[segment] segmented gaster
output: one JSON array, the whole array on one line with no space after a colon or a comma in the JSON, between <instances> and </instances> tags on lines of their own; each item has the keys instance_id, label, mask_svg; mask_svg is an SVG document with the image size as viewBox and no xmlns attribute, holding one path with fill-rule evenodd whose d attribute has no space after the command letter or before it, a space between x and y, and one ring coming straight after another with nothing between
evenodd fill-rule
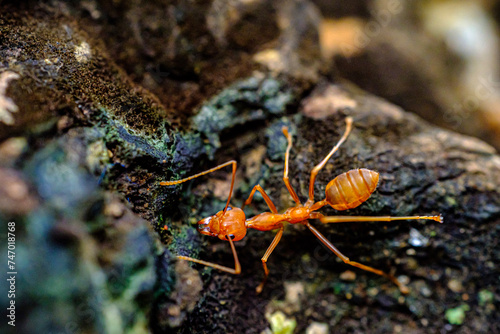
<instances>
[{"instance_id":1,"label":"segmented gaster","mask_svg":"<svg viewBox=\"0 0 500 334\"><path fill-rule=\"evenodd\" d=\"M326 200L333 208L340 211L355 208L367 200L376 188L379 177L379 173L366 169L355 169L339 175L336 178L329 182L326 188Z\"/></svg>"}]
</instances>

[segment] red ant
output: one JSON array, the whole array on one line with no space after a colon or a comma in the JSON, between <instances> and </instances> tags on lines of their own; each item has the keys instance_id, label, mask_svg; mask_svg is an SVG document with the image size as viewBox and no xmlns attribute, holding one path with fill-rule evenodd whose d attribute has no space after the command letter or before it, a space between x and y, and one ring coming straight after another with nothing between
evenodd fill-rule
<instances>
[{"instance_id":1,"label":"red ant","mask_svg":"<svg viewBox=\"0 0 500 334\"><path fill-rule=\"evenodd\" d=\"M318 173L346 139L352 129L352 118L347 116L345 132L338 142L321 162L313 168L310 175L309 192L309 197L305 204L301 203L289 180L288 171L289 156L292 145L292 138L286 126L281 129L286 137L288 143L285 155L284 173L283 180L296 205L288 209L280 215L271 199L260 185L256 185L240 209L229 206L234 184L237 165L236 161L232 160L205 171L181 180L160 182L160 185L176 185L215 171L232 164L232 179L228 198L224 209L209 217L203 219L198 222L198 231L203 234L229 241L235 264L234 269L217 264L185 256L177 256L177 258L205 265L233 274L240 274L241 268L233 241L240 241L246 234L248 228L264 231L279 230L262 258L264 273L264 278L256 289L257 293L261 292L269 273L266 262L282 237L284 229L284 222L304 225L325 245L346 264L386 277L398 286L399 290L405 294L409 292L408 288L394 276L369 266L351 260L340 252L330 241L308 222L309 219L318 219L323 223L333 223L371 221L385 221L419 219L433 220L443 223L442 215L430 216L408 216L402 217L380 216L326 216L316 211L328 204L336 210L340 211L355 208L367 200L376 188L380 175L376 172L365 168L352 170L339 175L327 184L325 200L314 202L314 183ZM250 204L256 191L261 193L271 212L264 212L253 217L246 219L243 209L246 205Z\"/></svg>"}]
</instances>

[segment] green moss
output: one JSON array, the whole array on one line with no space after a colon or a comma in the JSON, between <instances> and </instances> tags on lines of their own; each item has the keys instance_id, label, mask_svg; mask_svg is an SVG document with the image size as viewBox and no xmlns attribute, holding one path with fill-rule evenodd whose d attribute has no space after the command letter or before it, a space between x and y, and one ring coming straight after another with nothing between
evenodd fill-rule
<instances>
[{"instance_id":1,"label":"green moss","mask_svg":"<svg viewBox=\"0 0 500 334\"><path fill-rule=\"evenodd\" d=\"M181 225L178 229L172 229L173 241L168 247L172 252L176 254L183 255L191 257L198 257L200 249L200 243L199 234L196 229L190 226L185 225Z\"/></svg>"},{"instance_id":2,"label":"green moss","mask_svg":"<svg viewBox=\"0 0 500 334\"><path fill-rule=\"evenodd\" d=\"M343 291L343 284L340 282L335 282L333 285L333 291L335 295L340 295Z\"/></svg>"},{"instance_id":3,"label":"green moss","mask_svg":"<svg viewBox=\"0 0 500 334\"><path fill-rule=\"evenodd\" d=\"M489 303L492 303L494 299L494 294L491 292L485 289L481 290L480 290L478 294L479 305L482 306L483 306Z\"/></svg>"},{"instance_id":4,"label":"green moss","mask_svg":"<svg viewBox=\"0 0 500 334\"><path fill-rule=\"evenodd\" d=\"M263 78L251 77L240 81L227 88L204 104L200 109L198 113L193 119L193 126L204 134L208 138L211 148L208 154L213 154L214 150L220 147L219 133L224 130L238 125L247 123L251 121L267 119L267 114L284 114L286 107L293 99L293 95L289 89L285 88L281 82L273 78Z\"/></svg>"},{"instance_id":5,"label":"green moss","mask_svg":"<svg viewBox=\"0 0 500 334\"><path fill-rule=\"evenodd\" d=\"M450 324L457 325L462 325L465 319L465 312L470 310L470 308L467 304L463 304L459 306L458 307L446 310L445 316L447 320Z\"/></svg>"},{"instance_id":6,"label":"green moss","mask_svg":"<svg viewBox=\"0 0 500 334\"><path fill-rule=\"evenodd\" d=\"M287 144L287 139L283 133L282 128L286 126L290 134L295 137L297 132L296 127L288 118L282 118L274 122L267 128L265 133L268 140L267 145L267 153L271 160L276 161L284 161Z\"/></svg>"},{"instance_id":7,"label":"green moss","mask_svg":"<svg viewBox=\"0 0 500 334\"><path fill-rule=\"evenodd\" d=\"M15 116L15 125L20 128L24 126L37 133L51 131L58 120L54 111L65 113L70 110L69 118L78 117L91 129L101 132L104 144L99 152L91 152L90 168L95 171L98 165L107 166L109 158L102 153L109 149L117 160L126 162L144 154L155 158L176 175L191 168L193 159L206 152L199 134L185 133L178 132L172 118L149 92L135 85L126 74L109 59L107 54L94 41L71 22L47 19L42 21L33 17L24 18L10 17L7 12L0 28L3 43L0 52L3 61L0 65L19 75L12 89L12 96L23 113ZM17 45L23 45L23 52L17 52ZM30 94L26 94L26 90L17 88L30 87ZM75 114L73 110L80 111Z\"/></svg>"},{"instance_id":8,"label":"green moss","mask_svg":"<svg viewBox=\"0 0 500 334\"><path fill-rule=\"evenodd\" d=\"M297 324L295 318L287 318L280 310L268 316L266 316L270 324L272 333L275 334L292 334L295 329Z\"/></svg>"},{"instance_id":9,"label":"green moss","mask_svg":"<svg viewBox=\"0 0 500 334\"><path fill-rule=\"evenodd\" d=\"M451 207L455 207L457 206L457 202L455 198L450 196L446 196L445 199L446 203Z\"/></svg>"}]
</instances>

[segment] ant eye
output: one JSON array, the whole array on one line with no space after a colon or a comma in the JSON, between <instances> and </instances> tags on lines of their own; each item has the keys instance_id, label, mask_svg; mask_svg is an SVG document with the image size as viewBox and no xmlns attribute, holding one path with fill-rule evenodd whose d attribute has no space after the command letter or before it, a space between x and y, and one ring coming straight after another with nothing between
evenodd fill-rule
<instances>
[{"instance_id":1,"label":"ant eye","mask_svg":"<svg viewBox=\"0 0 500 334\"><path fill-rule=\"evenodd\" d=\"M227 211L229 211L233 209L231 206L228 206L227 209Z\"/></svg>"},{"instance_id":2,"label":"ant eye","mask_svg":"<svg viewBox=\"0 0 500 334\"><path fill-rule=\"evenodd\" d=\"M235 236L234 234L230 234L229 236L232 240L233 238L234 240Z\"/></svg>"}]
</instances>

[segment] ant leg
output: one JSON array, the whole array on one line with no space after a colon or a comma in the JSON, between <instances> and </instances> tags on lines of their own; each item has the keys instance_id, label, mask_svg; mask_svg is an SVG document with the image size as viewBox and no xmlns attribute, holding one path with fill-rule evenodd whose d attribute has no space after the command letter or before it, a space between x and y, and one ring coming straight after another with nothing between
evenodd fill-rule
<instances>
[{"instance_id":1,"label":"ant leg","mask_svg":"<svg viewBox=\"0 0 500 334\"><path fill-rule=\"evenodd\" d=\"M274 204L263 188L258 184L252 190L249 197L248 198L243 204L241 208L243 210L245 206L250 204L252 202L255 192L258 191L260 192L271 211L273 213L277 213L277 210Z\"/></svg>"},{"instance_id":2,"label":"ant leg","mask_svg":"<svg viewBox=\"0 0 500 334\"><path fill-rule=\"evenodd\" d=\"M279 230L276 234L271 244L264 255L261 260L263 265L264 273L264 277L262 281L256 289L256 291L259 295L262 291L263 287L266 282L268 277L269 271L267 267L267 261L269 257L279 242L282 236L284 229L282 225Z\"/></svg>"},{"instance_id":3,"label":"ant leg","mask_svg":"<svg viewBox=\"0 0 500 334\"><path fill-rule=\"evenodd\" d=\"M292 138L288 131L288 129L285 125L282 129L283 134L287 137L287 141L288 143L285 155L285 159L284 172L283 180L287 189L296 203L298 205L302 205L301 204L300 200L290 183L288 175L289 167L288 168L289 162L289 158L290 152L292 145Z\"/></svg>"},{"instance_id":4,"label":"ant leg","mask_svg":"<svg viewBox=\"0 0 500 334\"><path fill-rule=\"evenodd\" d=\"M338 149L344 141L345 141L351 130L353 120L350 116L345 119L346 123L346 127L345 131L343 135L325 158L317 165L312 169L310 177L309 192L309 198L307 202L306 201L306 206L310 207L314 202L314 185L316 177L319 172L324 166L331 157Z\"/></svg>"},{"instance_id":5,"label":"ant leg","mask_svg":"<svg viewBox=\"0 0 500 334\"><path fill-rule=\"evenodd\" d=\"M433 220L438 222L443 223L443 219L441 215L429 216L404 216L400 217L384 216L324 216L318 213L315 213L314 217L310 217L318 219L323 223L339 223L348 222L377 221L382 221L386 222L398 220Z\"/></svg>"},{"instance_id":6,"label":"ant leg","mask_svg":"<svg viewBox=\"0 0 500 334\"><path fill-rule=\"evenodd\" d=\"M193 179L210 173L220 169L229 165L232 165L232 177L230 189L227 202L223 212L224 213L226 212L229 205L232 194L235 178L236 173L237 163L235 160L231 160L227 162L210 169L202 172L183 179L172 181L166 181L160 182L160 185L165 186L174 185L182 183Z\"/></svg>"},{"instance_id":7,"label":"ant leg","mask_svg":"<svg viewBox=\"0 0 500 334\"><path fill-rule=\"evenodd\" d=\"M382 271L369 266L364 265L360 263L349 260L349 258L344 255L325 237L315 228L308 222L305 224L317 238L345 263L358 268L368 271L387 278L397 285L401 293L405 294L409 293L409 289L395 277Z\"/></svg>"},{"instance_id":8,"label":"ant leg","mask_svg":"<svg viewBox=\"0 0 500 334\"><path fill-rule=\"evenodd\" d=\"M231 238L232 237L228 237L228 241L229 241L234 258L235 263L235 267L234 269L224 266L220 265L210 262L197 259L185 256L178 255L177 258L183 260L185 260L201 264L207 266L212 267L219 270L233 274L240 274L241 272L241 267L236 251L234 244Z\"/></svg>"}]
</instances>

